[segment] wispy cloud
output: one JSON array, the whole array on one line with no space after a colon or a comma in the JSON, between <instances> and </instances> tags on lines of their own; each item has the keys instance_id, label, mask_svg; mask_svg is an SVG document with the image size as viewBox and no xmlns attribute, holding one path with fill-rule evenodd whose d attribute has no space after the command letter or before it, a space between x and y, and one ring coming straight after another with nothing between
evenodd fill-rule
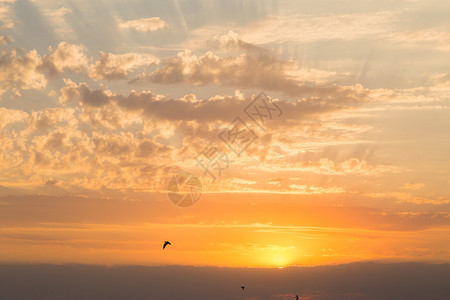
<instances>
[{"instance_id":1,"label":"wispy cloud","mask_svg":"<svg viewBox=\"0 0 450 300\"><path fill-rule=\"evenodd\" d=\"M119 28L124 29L131 29L142 32L154 31L162 29L167 27L168 26L166 22L160 19L160 17L153 17L151 18L144 18L126 21L122 20L118 20L118 24Z\"/></svg>"},{"instance_id":2,"label":"wispy cloud","mask_svg":"<svg viewBox=\"0 0 450 300\"><path fill-rule=\"evenodd\" d=\"M1 1L0 2L0 30L3 29L10 29L14 27L16 23L15 12L13 8L15 1L16 0L3 0Z\"/></svg>"},{"instance_id":3,"label":"wispy cloud","mask_svg":"<svg viewBox=\"0 0 450 300\"><path fill-rule=\"evenodd\" d=\"M130 53L122 54L116 54L100 52L99 55L99 59L95 63L90 66L90 77L97 80L102 79L112 80L115 79L126 79L129 72L137 68L144 66L150 66L159 63L159 59L151 55L147 54Z\"/></svg>"}]
</instances>

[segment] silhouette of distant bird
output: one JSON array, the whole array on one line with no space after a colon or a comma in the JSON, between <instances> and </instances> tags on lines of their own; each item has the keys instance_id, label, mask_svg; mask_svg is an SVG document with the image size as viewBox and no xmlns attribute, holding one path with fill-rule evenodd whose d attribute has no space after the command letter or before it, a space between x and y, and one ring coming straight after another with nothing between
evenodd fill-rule
<instances>
[{"instance_id":1,"label":"silhouette of distant bird","mask_svg":"<svg viewBox=\"0 0 450 300\"><path fill-rule=\"evenodd\" d=\"M245 288L245 286L241 286L242 290L246 289Z\"/></svg>"},{"instance_id":2,"label":"silhouette of distant bird","mask_svg":"<svg viewBox=\"0 0 450 300\"><path fill-rule=\"evenodd\" d=\"M299 300L299 296L297 295L295 295L296 298L294 299Z\"/></svg>"},{"instance_id":3,"label":"silhouette of distant bird","mask_svg":"<svg viewBox=\"0 0 450 300\"><path fill-rule=\"evenodd\" d=\"M171 245L171 243L169 241L165 241L163 247L164 250L167 245Z\"/></svg>"}]
</instances>

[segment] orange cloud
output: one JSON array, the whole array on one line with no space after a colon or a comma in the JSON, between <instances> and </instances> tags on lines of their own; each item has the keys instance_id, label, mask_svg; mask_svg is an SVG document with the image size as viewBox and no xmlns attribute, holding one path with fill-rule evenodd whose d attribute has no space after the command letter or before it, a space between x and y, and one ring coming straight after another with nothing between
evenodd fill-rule
<instances>
[{"instance_id":1,"label":"orange cloud","mask_svg":"<svg viewBox=\"0 0 450 300\"><path fill-rule=\"evenodd\" d=\"M406 183L400 187L400 189L411 190L418 190L424 187L426 185L423 183Z\"/></svg>"},{"instance_id":2,"label":"orange cloud","mask_svg":"<svg viewBox=\"0 0 450 300\"><path fill-rule=\"evenodd\" d=\"M154 17L150 18L144 18L126 21L120 20L118 26L122 29L132 29L138 31L144 32L153 31L159 30L164 28L167 27L167 23L162 20L158 17Z\"/></svg>"},{"instance_id":3,"label":"orange cloud","mask_svg":"<svg viewBox=\"0 0 450 300\"><path fill-rule=\"evenodd\" d=\"M228 34L216 37L209 43L212 47L220 50L233 51L238 50L240 54L233 56L219 56L210 51L201 56L194 55L190 50L179 52L176 56L163 59L160 65L154 72L140 74L130 82L150 82L160 84L222 85L240 88L256 88L281 92L294 97L316 96L320 97L335 96L345 96L354 92L351 87L338 87L329 81L337 74L314 69L301 69L294 62L280 59L265 49L240 40L236 33L230 31ZM360 90L359 98L365 98L368 91Z\"/></svg>"},{"instance_id":4,"label":"orange cloud","mask_svg":"<svg viewBox=\"0 0 450 300\"><path fill-rule=\"evenodd\" d=\"M51 54L45 56L43 60L42 68L49 71L50 75L55 75L60 73L65 70L69 70L79 72L86 69L88 63L88 59L86 55L86 48L81 45L70 44L65 42L60 42L55 49L50 46L49 49Z\"/></svg>"},{"instance_id":5,"label":"orange cloud","mask_svg":"<svg viewBox=\"0 0 450 300\"><path fill-rule=\"evenodd\" d=\"M22 111L18 110L11 109L7 109L3 107L0 107L0 132L3 130L6 125L11 124L25 120L28 116L28 114Z\"/></svg>"},{"instance_id":6,"label":"orange cloud","mask_svg":"<svg viewBox=\"0 0 450 300\"><path fill-rule=\"evenodd\" d=\"M2 67L0 69L0 95L10 89L19 94L20 90L43 89L47 84L47 80L43 74L39 70L39 68L42 63L42 59L35 49L24 54L22 51L12 50L10 51L4 51L0 52L0 59Z\"/></svg>"},{"instance_id":7,"label":"orange cloud","mask_svg":"<svg viewBox=\"0 0 450 300\"><path fill-rule=\"evenodd\" d=\"M136 53L116 54L100 52L99 55L99 59L95 63L90 66L90 77L97 80L102 79L112 80L115 79L125 79L130 71L142 66L150 66L159 63L159 59L151 55L145 55Z\"/></svg>"},{"instance_id":8,"label":"orange cloud","mask_svg":"<svg viewBox=\"0 0 450 300\"><path fill-rule=\"evenodd\" d=\"M14 7L15 0L2 0L4 1L0 1L0 29L10 29L14 27L17 22L15 14Z\"/></svg>"}]
</instances>

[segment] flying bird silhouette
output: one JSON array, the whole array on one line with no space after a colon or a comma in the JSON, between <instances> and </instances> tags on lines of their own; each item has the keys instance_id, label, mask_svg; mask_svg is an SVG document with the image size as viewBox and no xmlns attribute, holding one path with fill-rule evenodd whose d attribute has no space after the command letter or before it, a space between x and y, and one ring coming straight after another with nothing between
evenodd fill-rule
<instances>
[{"instance_id":1,"label":"flying bird silhouette","mask_svg":"<svg viewBox=\"0 0 450 300\"><path fill-rule=\"evenodd\" d=\"M169 241L165 241L163 247L164 250L167 245L171 245L171 243Z\"/></svg>"},{"instance_id":2,"label":"flying bird silhouette","mask_svg":"<svg viewBox=\"0 0 450 300\"><path fill-rule=\"evenodd\" d=\"M245 288L245 286L241 286L242 290L246 289Z\"/></svg>"}]
</instances>

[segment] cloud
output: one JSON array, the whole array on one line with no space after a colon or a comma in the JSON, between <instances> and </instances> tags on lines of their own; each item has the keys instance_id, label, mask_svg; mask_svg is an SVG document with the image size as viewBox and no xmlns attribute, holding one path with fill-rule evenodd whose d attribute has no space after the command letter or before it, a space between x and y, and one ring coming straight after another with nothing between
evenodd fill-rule
<instances>
[{"instance_id":1,"label":"cloud","mask_svg":"<svg viewBox=\"0 0 450 300\"><path fill-rule=\"evenodd\" d=\"M126 131L112 133L108 130L95 130L95 126L86 126L83 110L68 108L49 108L27 114L23 112L14 110L0 109L0 130L2 142L0 146L0 174L8 174L2 180L3 184L18 187L22 186L28 189L33 189L51 179L57 180L60 188L71 190L75 193L87 189L97 190L105 186L111 189L161 189L160 183L156 178L165 178L165 172L170 169L173 148L157 142L155 137L147 136L141 132L133 133ZM20 122L23 126L12 129L4 126ZM60 189L54 191L46 189L46 193L62 193Z\"/></svg>"},{"instance_id":2,"label":"cloud","mask_svg":"<svg viewBox=\"0 0 450 300\"><path fill-rule=\"evenodd\" d=\"M0 1L0 29L10 29L14 27L16 22L14 10L13 6L15 2L15 0L4 0Z\"/></svg>"},{"instance_id":3,"label":"cloud","mask_svg":"<svg viewBox=\"0 0 450 300\"><path fill-rule=\"evenodd\" d=\"M332 194L341 193L345 193L345 190L341 187L327 187L313 186L294 184L292 184L288 187L295 193L309 195L323 194L327 194L331 193Z\"/></svg>"},{"instance_id":4,"label":"cloud","mask_svg":"<svg viewBox=\"0 0 450 300\"><path fill-rule=\"evenodd\" d=\"M14 124L14 123L23 121L28 117L28 113L19 110L11 109L7 109L3 107L0 107L0 131L3 130L6 125L10 124Z\"/></svg>"},{"instance_id":5,"label":"cloud","mask_svg":"<svg viewBox=\"0 0 450 300\"><path fill-rule=\"evenodd\" d=\"M145 132L157 132L158 136L165 140L169 140L175 137L183 145L187 145L200 151L204 140L211 140L218 137L219 133L238 115L244 115L243 110L254 98L245 97L238 92L233 96L215 96L208 99L198 99L193 95L189 95L176 99L146 91L138 92L132 91L127 95L116 94L109 90L93 90L85 83L76 83L70 80L65 80L66 85L61 89L60 103L67 105L79 104L81 108L81 119L95 126L102 126L106 128L124 128L129 125L136 124L144 127ZM247 154L259 156L263 160L272 144L287 148L298 147L297 142L290 142L291 136L296 136L303 131L311 137L304 120L322 114L329 114L345 109L358 106L366 100L358 95L366 93L363 88L357 86L352 90L348 89L347 94L343 96L321 98L317 97L311 97L294 102L285 100L273 99L283 112L282 116L266 126L268 132L255 141L248 149ZM350 168L354 172L359 172L372 175L380 172L393 170L385 166L372 167L364 161L349 161L340 166L335 166L327 172L331 174L345 174ZM313 139L323 138L326 142L330 140L329 132L321 132L315 127ZM314 170L320 173L326 172L319 166L313 166L313 162L300 168ZM347 131L343 128L337 134L342 134ZM251 126L253 121L247 120ZM315 124L319 128L322 124ZM277 161L276 163L287 163Z\"/></svg>"},{"instance_id":6,"label":"cloud","mask_svg":"<svg viewBox=\"0 0 450 300\"><path fill-rule=\"evenodd\" d=\"M44 56L43 63L41 67L44 70L48 70L50 75L57 75L61 73L65 70L73 71L77 72L86 71L92 79L96 80L107 79L105 80L124 79L127 77L128 73L139 67L147 67L159 63L159 59L151 55L147 54L132 53L118 54L108 53L100 51L99 57L94 63L90 64L92 58L88 58L86 54L87 50L83 45L70 44L66 42L62 42L57 45L56 49L49 47L51 54Z\"/></svg>"},{"instance_id":7,"label":"cloud","mask_svg":"<svg viewBox=\"0 0 450 300\"><path fill-rule=\"evenodd\" d=\"M0 35L0 45L6 44L10 43L14 41L12 37L8 36L4 36Z\"/></svg>"},{"instance_id":8,"label":"cloud","mask_svg":"<svg viewBox=\"0 0 450 300\"><path fill-rule=\"evenodd\" d=\"M36 50L30 50L29 52L25 53L19 50L13 50L9 51L2 51L0 55L0 95L10 89L17 93L21 90L42 89L46 86L47 80L44 75L40 72L39 68L42 63L42 59Z\"/></svg>"},{"instance_id":9,"label":"cloud","mask_svg":"<svg viewBox=\"0 0 450 300\"><path fill-rule=\"evenodd\" d=\"M25 77L26 72L35 72L33 79L20 84L15 89L43 88L46 84L45 74L39 74L39 71L47 71L49 76L56 76L65 71L70 71L86 74L95 80L101 80L126 79L130 73L139 68L147 68L153 65L160 65L154 71L137 76L129 82L149 82L159 84L170 84L220 85L241 88L255 88L280 92L293 97L307 97L311 96L326 97L347 97L358 89L357 96L364 100L368 92L360 88L337 86L330 81L337 76L334 72L329 72L313 69L301 69L294 62L278 59L265 50L247 43L237 38L235 33L231 32L211 42L217 46L230 52L233 48L244 52L234 56L219 56L209 51L205 55L197 57L189 51L180 52L176 56L163 59L161 63L159 59L149 54L132 53L118 54L99 52L99 58L91 64L92 59L87 56L87 49L82 45L70 44L66 42L59 43L55 48L49 47L50 53L41 58L34 49L27 54L31 59L35 60L34 65L27 66L26 71L17 75ZM7 52L3 52L3 63L8 61ZM2 87L3 92L12 87L11 83ZM9 59L16 56L13 51ZM5 77L16 77L3 75Z\"/></svg>"},{"instance_id":10,"label":"cloud","mask_svg":"<svg viewBox=\"0 0 450 300\"><path fill-rule=\"evenodd\" d=\"M448 204L450 203L450 198L447 196L441 196L425 197L415 196L411 194L403 192L381 192L379 193L371 193L365 194L369 197L378 198L391 199L395 199L399 203L411 203L419 205L436 205L436 206ZM443 213L447 219L448 218L447 213Z\"/></svg>"},{"instance_id":11,"label":"cloud","mask_svg":"<svg viewBox=\"0 0 450 300\"><path fill-rule=\"evenodd\" d=\"M341 40L347 41L369 37L377 37L382 35L391 30L391 26L397 18L398 13L389 11L384 11L375 13L326 14L320 15L296 14L280 13L263 18L246 26L235 27L228 25L227 27L239 32L240 36L249 43L259 45L273 44L294 43L298 44L307 43L312 43L320 41ZM212 26L206 26L191 31L191 39L197 42L215 34L224 31L224 27ZM189 45L194 43L188 42Z\"/></svg>"},{"instance_id":12,"label":"cloud","mask_svg":"<svg viewBox=\"0 0 450 300\"><path fill-rule=\"evenodd\" d=\"M26 90L35 89L40 90L45 88L47 84L46 70L51 77L59 75L66 70L80 73L89 69L89 60L86 54L87 50L83 45L70 44L66 42L60 42L56 48L49 47L50 53L42 57L33 49L26 53L22 50L0 51L0 95L9 90L13 90L16 94L20 94L20 90ZM132 54L123 56L106 53L101 53L101 58L91 68L94 70L92 74L96 78L104 77L109 78L116 76L126 76L127 71L143 64L152 62L153 57L135 54ZM8 37L0 36L0 44L8 43L13 40Z\"/></svg>"},{"instance_id":13,"label":"cloud","mask_svg":"<svg viewBox=\"0 0 450 300\"><path fill-rule=\"evenodd\" d=\"M13 90L17 95L22 90L26 90L35 89L40 90L45 88L47 84L46 70L51 77L59 76L63 71L71 71L80 73L89 71L89 75L94 79L105 79L109 80L126 78L129 72L141 66L147 66L158 63L158 59L150 55L131 53L120 55L108 53L100 52L100 57L95 63L89 64L90 59L86 55L87 49L82 45L70 44L66 42L60 42L56 48L49 47L50 54L45 55L43 58L34 49L26 53L22 50L9 50L0 52L0 95L9 90ZM1 36L0 44L10 42L12 38Z\"/></svg>"},{"instance_id":14,"label":"cloud","mask_svg":"<svg viewBox=\"0 0 450 300\"><path fill-rule=\"evenodd\" d=\"M86 74L95 80L102 80L125 79L129 73L140 67L146 67L159 63L159 59L151 55L135 53L117 54L100 52L99 57L95 62L91 63L92 59L87 56L87 49L82 45L71 44L66 42L60 42L55 48L50 46L49 51L50 53L41 57L36 50L32 50L25 54L20 50L2 51L0 59L0 79L2 82L0 86L0 94L11 88L17 92L21 89L43 89L47 83L46 72L51 77L59 76L62 72L67 71ZM8 43L12 41L10 37L0 36L0 44Z\"/></svg>"},{"instance_id":15,"label":"cloud","mask_svg":"<svg viewBox=\"0 0 450 300\"><path fill-rule=\"evenodd\" d=\"M93 107L100 107L109 105L113 103L117 104L119 108L130 111L139 111L145 116L155 120L168 120L172 121L183 120L190 121L195 120L200 122L207 121L228 120L235 115L240 107L238 104L243 103L242 99L235 97L218 97L212 98L206 101L199 101L194 97L184 97L180 99L173 99L166 96L155 94L149 91L144 91L140 92L132 91L126 96L115 94L108 90L93 90L85 83L78 84L66 79L66 84L61 90L61 94L60 101L63 103L78 102L82 105Z\"/></svg>"},{"instance_id":16,"label":"cloud","mask_svg":"<svg viewBox=\"0 0 450 300\"><path fill-rule=\"evenodd\" d=\"M418 190L424 187L426 185L423 183L406 183L400 187L400 189L411 190Z\"/></svg>"},{"instance_id":17,"label":"cloud","mask_svg":"<svg viewBox=\"0 0 450 300\"><path fill-rule=\"evenodd\" d=\"M86 48L81 45L70 44L66 42L60 42L55 49L50 46L48 50L52 53L45 56L41 68L49 71L50 75L56 75L66 70L74 71L79 72L86 69L88 65L88 59L86 55Z\"/></svg>"},{"instance_id":18,"label":"cloud","mask_svg":"<svg viewBox=\"0 0 450 300\"><path fill-rule=\"evenodd\" d=\"M345 94L347 87L339 87L329 81L335 77L334 73L317 70L300 69L293 61L281 60L267 51L238 39L236 33L230 32L228 34L214 39L211 43L216 47L221 47L227 50L241 50L237 56L219 56L210 51L201 56L194 55L191 51L187 50L180 52L175 56L164 59L156 70L150 73L143 73L130 82L149 82L159 84L190 84L202 86L209 85L227 86L237 88L262 89L266 91L277 91L293 97L320 96L331 96Z\"/></svg>"},{"instance_id":19,"label":"cloud","mask_svg":"<svg viewBox=\"0 0 450 300\"><path fill-rule=\"evenodd\" d=\"M104 134L94 131L92 141L95 147L95 151L98 155L108 157L113 157L117 159L128 159L130 163L133 161L131 157L139 158L149 158L169 151L171 148L158 144L151 139L140 137L142 138L136 137L131 133L109 134Z\"/></svg>"},{"instance_id":20,"label":"cloud","mask_svg":"<svg viewBox=\"0 0 450 300\"><path fill-rule=\"evenodd\" d=\"M443 27L431 27L417 30L399 31L387 34L386 38L393 42L398 43L406 47L414 48L416 47L425 46L433 49L434 50L446 52L450 51L450 34L447 28Z\"/></svg>"},{"instance_id":21,"label":"cloud","mask_svg":"<svg viewBox=\"0 0 450 300\"><path fill-rule=\"evenodd\" d=\"M308 86L296 78L290 78L287 73L289 68L293 67L291 62L282 61L273 57L262 54L255 55L244 53L236 57L220 57L208 51L205 55L198 57L189 51L179 52L176 57L168 58L163 60L160 67L151 73L138 76L131 82L149 82L159 84L182 84L205 85L223 85L238 88L253 88L263 89L269 91L277 91L282 92L290 96L298 97L312 95L331 95L335 93L339 93L345 88L339 88L336 86Z\"/></svg>"},{"instance_id":22,"label":"cloud","mask_svg":"<svg viewBox=\"0 0 450 300\"><path fill-rule=\"evenodd\" d=\"M169 175L163 170L179 168L177 164L189 166L192 161L191 152L199 153L203 149L205 141L212 141L238 115L243 115L243 109L253 99L250 95L245 98L238 90L234 96L216 96L206 99L199 99L192 93L176 99L146 91L117 94L107 89L91 89L86 82L76 83L69 79L64 79L65 84L60 91L60 107L42 109L17 117L25 128L5 132L3 152L7 154L2 159L1 166L15 167L15 172L9 176L8 182L20 186L32 186L45 183L50 178L57 181L60 188L77 187L96 190L105 186L109 189L136 189L140 186L150 190L161 188L161 181ZM246 164L258 172L273 171L273 167L279 163L274 157L283 156L282 151L298 147L282 140L285 130L299 131L305 123L298 121L318 114L333 112L354 104L355 99L349 97L345 99L325 98L308 98L293 102L275 99L285 113L277 122L277 126L268 126L265 134L260 136L248 150ZM355 172L374 173L376 169L363 161L355 160L332 166L324 171L325 160L318 165L311 164L297 167L322 173L345 174ZM309 183L295 189L302 193L334 193L343 191L330 187L320 190L320 184ZM258 185L253 190L274 190L278 187L265 188ZM226 190L236 190L237 183L232 182ZM3 118L5 124L12 124L12 120ZM245 176L236 175L243 180L251 180ZM265 165L258 166L268 156ZM289 184L304 184L294 181Z\"/></svg>"},{"instance_id":23,"label":"cloud","mask_svg":"<svg viewBox=\"0 0 450 300\"><path fill-rule=\"evenodd\" d=\"M108 80L119 79L125 79L130 71L132 71L137 68L144 66L148 67L149 66L159 63L159 59L151 55L140 54L136 53L116 54L101 52L99 54L99 59L95 63L90 66L90 71L89 73L90 77L96 80L104 79Z\"/></svg>"},{"instance_id":24,"label":"cloud","mask_svg":"<svg viewBox=\"0 0 450 300\"><path fill-rule=\"evenodd\" d=\"M82 105L81 112L79 116L81 120L95 127L100 126L105 128L114 129L123 129L130 125L135 124L143 124L143 118L140 114L125 110L119 107L116 103L112 102L107 105L97 106Z\"/></svg>"},{"instance_id":25,"label":"cloud","mask_svg":"<svg viewBox=\"0 0 450 300\"><path fill-rule=\"evenodd\" d=\"M23 182L32 177L34 182L43 184L50 178L58 181L59 187L74 186L97 189L105 185L110 189L137 189L140 184L151 190L158 186L138 176L139 172L153 174L159 179L168 175L161 175L166 167L177 168L176 164L190 165L183 161L188 151L201 152L205 142L215 138L238 115L247 117L242 109L254 99L249 94L246 98L238 91L232 96L215 96L199 100L194 93L177 98L146 91L131 91L127 93L118 93L106 88L94 88L86 83L64 78L59 100L63 108L51 108L30 113L28 128L19 133L21 139L14 141L14 132L9 132L8 143L16 147L15 157L22 156L25 161L22 169L27 171L20 177L11 176L12 181ZM212 40L211 44L218 52L197 56L187 50L160 62L154 56L136 53L117 54L100 52L96 61L88 57L84 46L61 42L37 63L41 70L49 70L49 74L59 75L66 70L80 73L96 80L124 79L139 68L148 68L157 64L156 69L138 78L154 83L210 85L270 89L298 99L273 99L282 111L282 118L273 121L246 151L247 169L262 175L276 171L297 172L311 172L323 175L362 175L375 176L400 170L394 166L372 165L365 160L350 156L338 163L330 159L299 161L298 154L311 137L316 142L341 143L355 137L355 132L363 129L337 124L331 115L344 111L349 115L363 104L370 103L380 92L384 98L396 99L397 92L368 90L360 85L340 86L321 81L334 75L298 68L294 62L279 59L266 50L242 41L233 31ZM286 191L308 194L346 193L347 187L295 180L285 185ZM248 187L248 191L272 191L278 188L257 185ZM242 182L231 182L226 190L238 190ZM240 171L229 176L243 180L255 179L241 175ZM68 173L78 175L71 179L63 179L62 169ZM162 154L167 155L160 163L156 159ZM284 170L276 166L291 164ZM327 118L331 118L334 122L326 124ZM181 155L173 161L172 155ZM252 120L246 120L253 126Z\"/></svg>"},{"instance_id":26,"label":"cloud","mask_svg":"<svg viewBox=\"0 0 450 300\"><path fill-rule=\"evenodd\" d=\"M400 168L394 166L380 165L374 166L369 164L367 161L356 158L352 158L344 161L338 164L331 160L327 158L322 158L318 161L303 161L299 163L299 170L307 171L319 174L336 175L349 175L349 174L370 176L379 175L386 173L396 173L400 171Z\"/></svg>"},{"instance_id":27,"label":"cloud","mask_svg":"<svg viewBox=\"0 0 450 300\"><path fill-rule=\"evenodd\" d=\"M61 90L61 95L59 99L61 103L73 102L74 101L79 101L90 106L99 107L107 104L113 99L113 95L111 91L107 90L96 90L92 91L85 82L78 85L70 79L65 79L65 86Z\"/></svg>"},{"instance_id":28,"label":"cloud","mask_svg":"<svg viewBox=\"0 0 450 300\"><path fill-rule=\"evenodd\" d=\"M205 144L217 139L220 134L236 116L243 115L243 109L253 99L236 92L235 96L215 96L208 99L199 99L192 94L176 99L146 91L138 92L132 91L127 95L117 94L109 90L91 89L86 82L76 83L70 80L65 80L66 85L61 89L60 103L68 106L79 105L80 109L79 119L101 130L106 128L127 131L127 126L133 125L147 133L152 133L154 142L174 144L174 150L179 149L180 158L174 163L188 166L193 159L189 155L198 155L206 145ZM347 97L339 98L330 97L320 98L313 97L296 101L296 102L274 99L283 112L282 118L275 120L273 125L267 126L265 134L259 136L246 151L246 163L242 162L247 170L261 174L278 171L295 172L311 172L327 175L349 175L362 174L368 176L377 176L381 174L400 171L397 167L384 165L372 166L367 161L354 158L348 159L338 164L331 160L324 158L319 161L299 161L298 154L300 141L294 142L284 139L288 135L297 136L306 126L303 120L322 114L327 114L360 104L359 87L355 87L354 93L349 91ZM100 156L116 166L126 160L133 161L129 156L121 157L125 154L136 153L136 148L131 148L132 143L130 135L125 135L112 142L93 143L98 146L106 144L111 145L111 152L101 150ZM285 192L308 194L345 193L344 187L322 186L315 184L304 184L294 180L289 188L287 184ZM228 182L226 186L218 187L215 191L231 191L242 190L242 183ZM279 190L276 186L264 186L260 184L244 188L248 191L268 191ZM320 139L322 134L316 129L315 139ZM330 140L329 134L325 132L324 141ZM251 179L237 175L243 180ZM227 182L224 176L223 183ZM291 157L290 152L295 153Z\"/></svg>"},{"instance_id":29,"label":"cloud","mask_svg":"<svg viewBox=\"0 0 450 300\"><path fill-rule=\"evenodd\" d=\"M68 14L73 13L73 11L69 8L65 7L61 7L58 9L54 9L52 10L48 9L44 11L45 14L51 17L62 17Z\"/></svg>"},{"instance_id":30,"label":"cloud","mask_svg":"<svg viewBox=\"0 0 450 300\"><path fill-rule=\"evenodd\" d=\"M126 21L120 20L118 26L122 29L132 29L138 31L144 32L160 30L168 26L165 22L158 17L153 17L151 18L144 18Z\"/></svg>"},{"instance_id":31,"label":"cloud","mask_svg":"<svg viewBox=\"0 0 450 300\"><path fill-rule=\"evenodd\" d=\"M199 100L194 96L187 95L179 99L174 99L167 96L155 94L149 91L137 92L133 90L127 95L114 94L111 90L93 90L84 82L77 84L70 80L66 80L59 99L61 103L77 102L90 107L100 107L115 103L122 109L135 112L139 110L145 117L157 120L184 121L211 122L216 121L224 121L231 122L245 107L253 99L247 99L238 94L234 96L215 96L208 99ZM331 112L358 105L369 100L365 98L367 91L360 86L353 87L336 87L336 96L322 97L312 97L299 100L295 102L277 99L277 104L284 112L281 122L297 122L303 116Z\"/></svg>"},{"instance_id":32,"label":"cloud","mask_svg":"<svg viewBox=\"0 0 450 300\"><path fill-rule=\"evenodd\" d=\"M29 128L31 131L36 130L44 131L60 125L68 125L69 122L73 124L76 120L74 117L74 109L70 108L47 108L42 110L32 112L29 117Z\"/></svg>"},{"instance_id":33,"label":"cloud","mask_svg":"<svg viewBox=\"0 0 450 300\"><path fill-rule=\"evenodd\" d=\"M237 33L231 30L227 34L219 35L221 36L215 35L212 40L208 41L208 44L215 49L238 50L257 52L269 54L269 51L261 47L256 46L250 43L248 43L240 39Z\"/></svg>"}]
</instances>

